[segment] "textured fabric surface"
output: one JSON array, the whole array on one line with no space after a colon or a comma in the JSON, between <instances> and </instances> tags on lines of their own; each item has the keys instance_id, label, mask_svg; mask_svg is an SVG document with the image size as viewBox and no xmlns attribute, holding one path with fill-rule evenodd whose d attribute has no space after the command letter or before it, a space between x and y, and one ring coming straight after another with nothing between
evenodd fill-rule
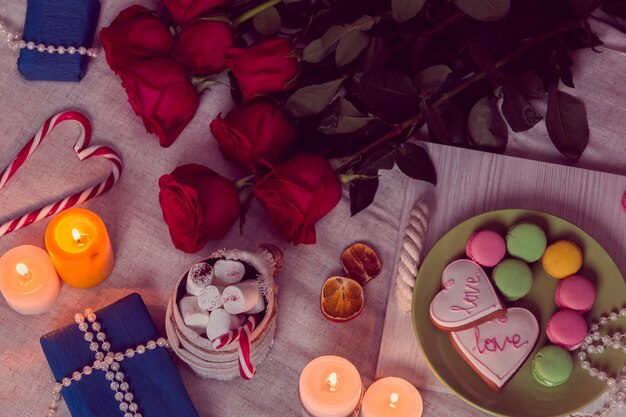
<instances>
[{"instance_id":1,"label":"textured fabric surface","mask_svg":"<svg viewBox=\"0 0 626 417\"><path fill-rule=\"evenodd\" d=\"M158 205L158 177L185 163L202 163L232 179L244 174L222 158L209 130L210 120L233 107L228 88L218 86L202 96L199 111L189 126L169 149L160 148L156 137L145 132L141 120L133 113L119 81L109 69L103 56L89 61L86 75L80 83L28 82L16 71L16 55L0 44L0 167L8 164L46 118L59 111L72 109L87 113L94 126L93 144L109 145L121 153L125 167L121 180L110 192L83 205L99 214L106 223L116 255L116 266L110 278L95 289L79 290L63 285L58 303L47 313L37 316L19 316L0 299L0 407L4 414L16 417L42 415L50 400L53 378L37 340L44 334L68 323L74 313L87 307L100 308L135 290L141 294L162 335L166 306L178 276L195 261L205 258L216 249L233 246L251 250L264 241L276 244L284 251L285 266L278 275L278 311L275 344L251 381L236 380L224 382L199 378L179 360L175 360L187 389L201 417L221 417L299 415L297 387L300 371L313 358L327 353L346 357L358 368L366 385L373 382L397 239L404 205L414 203L405 199L405 191L414 184L395 171L385 172L374 205L351 219L346 190L339 206L318 224L316 246L289 246L269 223L267 216L257 202L251 205L242 235L236 225L222 241L211 242L201 252L190 256L174 249ZM618 68L626 68L626 43L623 34L597 21L593 25L607 44L599 55L587 50L575 54L577 90L567 90L585 99L591 124L591 142L578 165L626 174L624 143L626 94ZM0 193L0 222L100 181L108 172L108 163L96 160L79 163L72 150L78 130L71 125L58 127ZM325 321L319 310L319 292L326 277L342 273L338 258L342 249L358 239L368 242L380 252L384 272L365 287L365 308L358 318L342 325ZM528 132L511 136L508 153L564 163L540 126ZM42 247L47 220L0 238L0 254L17 245L30 244ZM466 415L470 406L453 396L442 394L425 403L425 416ZM0 14L13 30L22 26L26 11L26 2L1 1ZM125 1L103 1L99 27L108 25L120 10L133 3ZM147 8L160 9L157 2L141 1ZM67 406L61 404L59 417L69 417Z\"/></svg>"}]
</instances>

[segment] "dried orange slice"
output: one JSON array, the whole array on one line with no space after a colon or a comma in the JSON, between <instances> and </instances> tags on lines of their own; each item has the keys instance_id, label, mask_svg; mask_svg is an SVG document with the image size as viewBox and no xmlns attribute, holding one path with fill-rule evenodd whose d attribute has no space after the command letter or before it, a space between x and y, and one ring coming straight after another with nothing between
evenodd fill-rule
<instances>
[{"instance_id":1,"label":"dried orange slice","mask_svg":"<svg viewBox=\"0 0 626 417\"><path fill-rule=\"evenodd\" d=\"M363 285L373 278L380 274L382 267L381 261L375 251L370 247L363 243L357 242L345 249L340 258L341 264L347 276L357 281Z\"/></svg>"},{"instance_id":2,"label":"dried orange slice","mask_svg":"<svg viewBox=\"0 0 626 417\"><path fill-rule=\"evenodd\" d=\"M363 308L364 302L363 290L360 284L356 281L352 279L343 277L330 277L325 282L322 288L320 300L321 309L322 313L326 319L337 322L345 322L350 320L359 315Z\"/></svg>"}]
</instances>

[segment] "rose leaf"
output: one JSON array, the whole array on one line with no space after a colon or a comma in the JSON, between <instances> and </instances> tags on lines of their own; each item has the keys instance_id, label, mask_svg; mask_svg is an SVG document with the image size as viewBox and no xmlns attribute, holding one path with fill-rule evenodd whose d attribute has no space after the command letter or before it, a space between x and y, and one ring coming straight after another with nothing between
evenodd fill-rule
<instances>
[{"instance_id":1,"label":"rose leaf","mask_svg":"<svg viewBox=\"0 0 626 417\"><path fill-rule=\"evenodd\" d=\"M522 132L530 129L543 119L543 118L531 104L515 89L508 85L504 85L503 90L503 97L502 112L511 129L515 132Z\"/></svg>"},{"instance_id":2,"label":"rose leaf","mask_svg":"<svg viewBox=\"0 0 626 417\"><path fill-rule=\"evenodd\" d=\"M365 180L359 179L352 181L349 186L350 206L351 216L354 216L369 206L374 200L379 184L379 180L377 177Z\"/></svg>"},{"instance_id":3,"label":"rose leaf","mask_svg":"<svg viewBox=\"0 0 626 417\"><path fill-rule=\"evenodd\" d=\"M281 21L281 17L279 13L275 7L272 7L260 13L253 18L253 25L255 29L259 34L267 36L275 34L280 31L282 22Z\"/></svg>"},{"instance_id":4,"label":"rose leaf","mask_svg":"<svg viewBox=\"0 0 626 417\"><path fill-rule=\"evenodd\" d=\"M421 10L425 4L425 0L392 0L391 5L393 17L398 23L402 23L411 19L417 15Z\"/></svg>"},{"instance_id":5,"label":"rose leaf","mask_svg":"<svg viewBox=\"0 0 626 417\"><path fill-rule=\"evenodd\" d=\"M473 144L480 149L484 149L496 152L502 152L506 147L508 136L508 131L506 123L500 114L497 107L495 98L489 97L483 97L475 103L470 112L468 122L468 127L470 134L470 139Z\"/></svg>"},{"instance_id":6,"label":"rose leaf","mask_svg":"<svg viewBox=\"0 0 626 417\"><path fill-rule=\"evenodd\" d=\"M398 147L394 155L395 161L402 172L413 179L421 180L429 182L435 186L437 182L437 177L435 168L426 150L412 143L406 142Z\"/></svg>"},{"instance_id":7,"label":"rose leaf","mask_svg":"<svg viewBox=\"0 0 626 417\"><path fill-rule=\"evenodd\" d=\"M421 92L430 93L437 93L452 71L447 65L436 65L427 68L418 73L415 78L415 84Z\"/></svg>"},{"instance_id":8,"label":"rose leaf","mask_svg":"<svg viewBox=\"0 0 626 417\"><path fill-rule=\"evenodd\" d=\"M335 55L335 61L337 66L340 67L345 65L351 62L358 57L365 48L369 45L371 38L367 33L359 30L355 30L347 33L346 35L342 37L338 43Z\"/></svg>"},{"instance_id":9,"label":"rose leaf","mask_svg":"<svg viewBox=\"0 0 626 417\"><path fill-rule=\"evenodd\" d=\"M504 18L510 12L510 0L454 0L454 4L463 12L469 16L477 20L490 22L491 21L495 21Z\"/></svg>"},{"instance_id":10,"label":"rose leaf","mask_svg":"<svg viewBox=\"0 0 626 417\"><path fill-rule=\"evenodd\" d=\"M294 92L285 103L284 109L293 116L297 118L301 118L315 115L321 112L329 103L335 95L346 77L344 77L321 84L306 86Z\"/></svg>"},{"instance_id":11,"label":"rose leaf","mask_svg":"<svg viewBox=\"0 0 626 417\"><path fill-rule=\"evenodd\" d=\"M553 85L549 88L548 97L548 104L546 116L546 127L550 138L559 152L568 158L574 161L578 160L588 144L589 136L589 129L586 112L583 102L577 98L564 92L558 91L557 86Z\"/></svg>"}]
</instances>

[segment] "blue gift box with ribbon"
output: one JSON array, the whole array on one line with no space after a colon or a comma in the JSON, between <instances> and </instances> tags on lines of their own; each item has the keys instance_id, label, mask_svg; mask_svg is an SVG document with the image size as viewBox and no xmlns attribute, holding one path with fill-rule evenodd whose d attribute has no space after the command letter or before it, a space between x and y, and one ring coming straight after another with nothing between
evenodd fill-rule
<instances>
[{"instance_id":1,"label":"blue gift box with ribbon","mask_svg":"<svg viewBox=\"0 0 626 417\"><path fill-rule=\"evenodd\" d=\"M116 390L124 394L132 393L131 401L137 404L139 413L144 417L199 417L187 393L180 376L166 349L160 346L150 349L146 348L148 341L157 341L159 337L145 305L138 293L134 293L96 312L96 320L110 345L109 351L113 353L124 353L129 349L136 350L140 344L145 347L145 353L126 356L120 361L115 374L122 373L124 382L128 383L126 391ZM110 365L105 369L93 369L90 374L83 374L78 381L72 380L70 386L62 388L61 394L73 417L107 417L124 416L125 412L120 410L120 402L114 398L115 392L111 386L115 381L108 380L105 375L113 369ZM74 323L42 336L40 342L55 379L60 382L65 378L72 378L73 372L81 372L85 366L93 366L96 353L90 349L90 341L86 340L84 331L80 330L78 324Z\"/></svg>"},{"instance_id":2,"label":"blue gift box with ribbon","mask_svg":"<svg viewBox=\"0 0 626 417\"><path fill-rule=\"evenodd\" d=\"M49 46L80 47L91 48L100 10L100 0L28 0L23 36L24 42L32 42L36 45L43 44ZM66 52L62 54L56 53L41 52L36 49L23 48L20 52L18 60L18 71L28 80L68 81L79 82L85 74L89 57L78 53L70 54Z\"/></svg>"}]
</instances>

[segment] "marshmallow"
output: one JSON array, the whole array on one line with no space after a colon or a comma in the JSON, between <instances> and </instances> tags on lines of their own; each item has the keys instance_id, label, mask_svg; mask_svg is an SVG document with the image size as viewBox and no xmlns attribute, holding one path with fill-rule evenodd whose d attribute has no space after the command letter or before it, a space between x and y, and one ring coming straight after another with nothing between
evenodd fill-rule
<instances>
[{"instance_id":1,"label":"marshmallow","mask_svg":"<svg viewBox=\"0 0 626 417\"><path fill-rule=\"evenodd\" d=\"M202 290L203 289L212 283L214 276L214 269L209 263L201 262L192 266L187 274L186 285L186 292L190 295L199 296Z\"/></svg>"},{"instance_id":2,"label":"marshmallow","mask_svg":"<svg viewBox=\"0 0 626 417\"><path fill-rule=\"evenodd\" d=\"M251 310L256 307L259 302L259 298L263 298L258 283L256 279L243 281L236 285L226 287L222 293L223 308L228 312L232 314L238 314L250 311Z\"/></svg>"},{"instance_id":3,"label":"marshmallow","mask_svg":"<svg viewBox=\"0 0 626 417\"><path fill-rule=\"evenodd\" d=\"M247 314L256 314L261 312L265 310L266 306L265 297L261 295L256 305L251 309L245 312Z\"/></svg>"},{"instance_id":4,"label":"marshmallow","mask_svg":"<svg viewBox=\"0 0 626 417\"><path fill-rule=\"evenodd\" d=\"M245 268L244 264L238 261L232 260L220 259L214 265L214 273L216 284L223 284L224 286L231 285L238 283L242 280L245 274Z\"/></svg>"},{"instance_id":5,"label":"marshmallow","mask_svg":"<svg viewBox=\"0 0 626 417\"><path fill-rule=\"evenodd\" d=\"M222 307L223 303L221 295L225 287L219 286L209 285L202 290L200 294L197 298L197 304L200 309L211 311Z\"/></svg>"},{"instance_id":6,"label":"marshmallow","mask_svg":"<svg viewBox=\"0 0 626 417\"><path fill-rule=\"evenodd\" d=\"M204 333L209 322L209 314L207 311L203 310L198 307L197 297L193 296L182 297L179 303L179 310L185 324L191 329L197 333L200 334Z\"/></svg>"},{"instance_id":7,"label":"marshmallow","mask_svg":"<svg viewBox=\"0 0 626 417\"><path fill-rule=\"evenodd\" d=\"M209 340L213 340L224 334L228 333L232 329L240 327L240 318L236 315L232 315L225 311L224 309L218 308L209 313L209 319L206 328L206 334Z\"/></svg>"}]
</instances>

